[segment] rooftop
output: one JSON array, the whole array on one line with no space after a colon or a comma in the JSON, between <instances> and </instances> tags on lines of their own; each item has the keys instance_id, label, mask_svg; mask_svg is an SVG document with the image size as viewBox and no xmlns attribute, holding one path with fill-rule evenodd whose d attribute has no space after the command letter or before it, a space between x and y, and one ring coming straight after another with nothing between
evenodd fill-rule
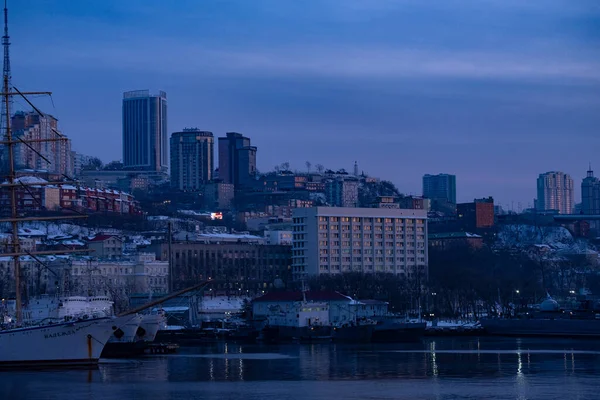
<instances>
[{"instance_id":1,"label":"rooftop","mask_svg":"<svg viewBox=\"0 0 600 400\"><path fill-rule=\"evenodd\" d=\"M304 297L302 292L298 291L293 292L270 292L254 300L254 302L281 302L290 301L288 302L302 301ZM327 291L305 291L306 301L349 301L349 298L337 292Z\"/></svg>"}]
</instances>

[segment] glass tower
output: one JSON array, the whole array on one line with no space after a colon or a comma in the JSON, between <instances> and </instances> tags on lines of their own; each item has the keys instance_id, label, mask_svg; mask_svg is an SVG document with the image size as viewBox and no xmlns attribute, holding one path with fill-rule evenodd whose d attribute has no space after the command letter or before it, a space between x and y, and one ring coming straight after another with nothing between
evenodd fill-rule
<instances>
[{"instance_id":1,"label":"glass tower","mask_svg":"<svg viewBox=\"0 0 600 400\"><path fill-rule=\"evenodd\" d=\"M123 164L126 169L153 172L167 172L169 163L168 152L167 119L167 106L166 93L162 91L155 95L151 94L147 90L124 92L122 113L123 125Z\"/></svg>"}]
</instances>

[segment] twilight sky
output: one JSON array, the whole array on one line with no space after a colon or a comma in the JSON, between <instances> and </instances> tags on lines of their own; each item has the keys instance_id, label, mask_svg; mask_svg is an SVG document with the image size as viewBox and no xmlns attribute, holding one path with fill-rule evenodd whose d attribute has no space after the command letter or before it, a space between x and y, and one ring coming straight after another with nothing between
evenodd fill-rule
<instances>
[{"instance_id":1,"label":"twilight sky","mask_svg":"<svg viewBox=\"0 0 600 400\"><path fill-rule=\"evenodd\" d=\"M535 196L535 181L538 173L557 169L572 174L578 190L590 160L600 175L600 3L596 0L262 0L9 0L13 84L21 90L53 90L53 101L36 98L36 103L59 118L60 129L73 139L73 149L108 161L121 158L121 92L136 89L166 90L170 133L189 126L212 131L217 137L228 131L243 132L258 146L258 167L263 171L288 160L294 168L305 170L305 162L350 170L356 159L361 170L394 182L405 193L420 194L423 173L456 173L458 201L493 195L503 207L527 208Z\"/></svg>"}]
</instances>

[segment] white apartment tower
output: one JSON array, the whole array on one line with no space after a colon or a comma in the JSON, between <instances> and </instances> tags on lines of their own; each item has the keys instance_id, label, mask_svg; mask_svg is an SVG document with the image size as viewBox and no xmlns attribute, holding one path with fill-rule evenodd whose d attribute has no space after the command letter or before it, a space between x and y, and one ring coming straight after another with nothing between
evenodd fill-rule
<instances>
[{"instance_id":1,"label":"white apartment tower","mask_svg":"<svg viewBox=\"0 0 600 400\"><path fill-rule=\"evenodd\" d=\"M413 279L419 276L426 277L428 272L427 231L427 210L366 208L326 207L296 208L293 213L293 254L292 261L294 278L299 279L305 276L354 272L367 273L389 273Z\"/></svg>"},{"instance_id":2,"label":"white apartment tower","mask_svg":"<svg viewBox=\"0 0 600 400\"><path fill-rule=\"evenodd\" d=\"M540 211L555 210L562 214L572 214L574 206L574 187L573 180L569 175L562 172L554 171L540 174L537 180L537 209Z\"/></svg>"}]
</instances>

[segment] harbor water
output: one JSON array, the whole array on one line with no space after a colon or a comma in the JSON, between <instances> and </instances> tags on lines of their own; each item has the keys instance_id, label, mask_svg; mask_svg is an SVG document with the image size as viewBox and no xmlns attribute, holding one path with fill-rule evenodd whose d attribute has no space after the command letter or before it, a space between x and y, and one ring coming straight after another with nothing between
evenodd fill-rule
<instances>
[{"instance_id":1,"label":"harbor water","mask_svg":"<svg viewBox=\"0 0 600 400\"><path fill-rule=\"evenodd\" d=\"M600 343L591 340L495 338L470 338L432 338L410 344L299 344L271 345L223 343L205 344L194 347L182 347L177 354L147 356L135 359L117 360L103 360L96 370L82 370L0 371L0 399L41 399L48 400L91 399L112 400L135 399L151 400L216 399L262 400L271 399L485 399L600 399Z\"/></svg>"}]
</instances>

